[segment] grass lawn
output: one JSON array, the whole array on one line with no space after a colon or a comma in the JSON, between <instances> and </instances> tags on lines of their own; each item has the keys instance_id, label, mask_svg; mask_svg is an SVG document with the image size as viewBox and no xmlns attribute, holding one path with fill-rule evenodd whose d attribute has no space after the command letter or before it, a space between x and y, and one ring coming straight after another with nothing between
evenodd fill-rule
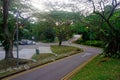
<instances>
[{"instance_id":1,"label":"grass lawn","mask_svg":"<svg viewBox=\"0 0 120 80\"><path fill-rule=\"evenodd\" d=\"M120 80L120 59L105 58L102 58L99 56L97 57L89 63L76 74L70 79L72 80Z\"/></svg>"},{"instance_id":2,"label":"grass lawn","mask_svg":"<svg viewBox=\"0 0 120 80\"><path fill-rule=\"evenodd\" d=\"M75 47L69 46L61 46L53 45L55 46L51 46L51 48L52 52L58 54L58 55L63 54L67 54L72 52L76 52L80 51L81 53L81 49Z\"/></svg>"}]
</instances>

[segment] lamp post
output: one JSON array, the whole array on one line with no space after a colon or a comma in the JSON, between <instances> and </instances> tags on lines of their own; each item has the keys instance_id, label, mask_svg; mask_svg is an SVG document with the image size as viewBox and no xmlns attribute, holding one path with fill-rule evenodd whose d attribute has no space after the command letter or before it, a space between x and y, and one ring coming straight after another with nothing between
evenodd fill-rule
<instances>
[{"instance_id":1,"label":"lamp post","mask_svg":"<svg viewBox=\"0 0 120 80\"><path fill-rule=\"evenodd\" d=\"M17 33L19 33L18 26L18 11L17 9L16 16L16 36L17 46L16 44L17 52L17 67L19 67L19 45L18 38L19 34Z\"/></svg>"}]
</instances>

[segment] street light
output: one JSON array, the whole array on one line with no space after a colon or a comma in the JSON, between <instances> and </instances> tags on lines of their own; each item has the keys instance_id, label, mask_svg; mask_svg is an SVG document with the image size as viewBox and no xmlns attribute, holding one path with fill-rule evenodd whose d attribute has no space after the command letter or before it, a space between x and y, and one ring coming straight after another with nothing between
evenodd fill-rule
<instances>
[{"instance_id":1,"label":"street light","mask_svg":"<svg viewBox=\"0 0 120 80\"><path fill-rule=\"evenodd\" d=\"M15 10L17 10L16 13L16 37L17 45L16 43L17 53L17 67L19 67L19 48L18 35L19 35L18 32L19 34L18 27L18 15L19 17L18 13L18 9Z\"/></svg>"}]
</instances>

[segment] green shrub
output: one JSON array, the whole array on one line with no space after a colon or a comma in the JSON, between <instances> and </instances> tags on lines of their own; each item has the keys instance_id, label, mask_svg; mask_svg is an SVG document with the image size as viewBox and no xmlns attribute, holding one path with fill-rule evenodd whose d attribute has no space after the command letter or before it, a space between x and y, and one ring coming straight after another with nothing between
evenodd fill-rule
<instances>
[{"instance_id":1,"label":"green shrub","mask_svg":"<svg viewBox=\"0 0 120 80\"><path fill-rule=\"evenodd\" d=\"M74 42L74 43L81 44L84 42L83 39L79 38L79 39Z\"/></svg>"},{"instance_id":2,"label":"green shrub","mask_svg":"<svg viewBox=\"0 0 120 80\"><path fill-rule=\"evenodd\" d=\"M80 38L81 39L79 39L76 41L74 42L78 44L82 44L92 46L99 47L103 47L104 45L105 44L101 41L95 40L90 40L84 41L84 40Z\"/></svg>"},{"instance_id":3,"label":"green shrub","mask_svg":"<svg viewBox=\"0 0 120 80\"><path fill-rule=\"evenodd\" d=\"M103 42L102 41L98 41L94 40L92 41L86 41L82 44L93 46L99 47L103 47Z\"/></svg>"}]
</instances>

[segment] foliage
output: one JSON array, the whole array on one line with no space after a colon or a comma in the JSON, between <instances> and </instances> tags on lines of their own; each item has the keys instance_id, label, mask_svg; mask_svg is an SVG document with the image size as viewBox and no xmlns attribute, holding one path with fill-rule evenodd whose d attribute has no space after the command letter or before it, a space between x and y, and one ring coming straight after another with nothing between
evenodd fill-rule
<instances>
[{"instance_id":1,"label":"foliage","mask_svg":"<svg viewBox=\"0 0 120 80\"><path fill-rule=\"evenodd\" d=\"M99 16L92 14L91 14L87 16L86 17L82 15L80 17L80 13L79 15L74 15L78 18L74 18L76 19L73 26L72 27L72 31L73 29L74 33L81 34L84 41L89 40L100 40L99 35L98 37L98 33L99 27L98 29L99 21ZM77 12L76 14L78 14Z\"/></svg>"},{"instance_id":2,"label":"foliage","mask_svg":"<svg viewBox=\"0 0 120 80\"><path fill-rule=\"evenodd\" d=\"M36 27L33 27L34 35L36 35L37 40L48 41L50 42L55 40L53 39L56 37L58 37L59 42L61 43L62 41L67 39L70 38L71 35L73 34L71 28L70 30L71 26L72 25L68 25L70 21L71 23L74 18L73 14L72 12L62 11L50 11L52 12L44 13L45 14L35 13L37 14L36 16L38 20L37 25L36 23ZM56 23L60 23L60 24L56 26ZM51 35L46 35L49 33Z\"/></svg>"},{"instance_id":3,"label":"foliage","mask_svg":"<svg viewBox=\"0 0 120 80\"><path fill-rule=\"evenodd\" d=\"M102 32L100 32L102 40L104 41L106 45L104 49L105 54L104 55L106 56L120 58L120 35L119 37L120 32L120 28L119 24L120 26L119 20L120 22L120 19L117 18L120 16L119 12L120 12L119 10L116 10L116 11L113 16L112 16L110 20L110 25L111 23L114 27L115 31L113 32L111 32L111 28L109 27L108 26L106 22L105 21L102 25L102 27L100 31Z\"/></svg>"},{"instance_id":4,"label":"foliage","mask_svg":"<svg viewBox=\"0 0 120 80\"><path fill-rule=\"evenodd\" d=\"M93 13L89 15L88 15L85 17L80 17L80 22L84 24L84 25L88 27L88 31L87 31L83 30L86 27L82 27L84 28L82 29L80 29L84 31L83 32L82 34L83 36L83 40L101 40L106 46L104 48L104 55L108 57L113 57L113 56L115 57L116 55L116 58L120 58L120 35L119 37L120 31L120 22L119 24L120 20L119 21L120 17L120 8L119 10L120 1L113 0L109 0L111 1L111 5L108 1L99 0L98 3L94 0L88 0L88 3L91 2L89 3L93 5ZM76 31L78 32L79 28L77 28ZM82 25L78 25L80 26L78 27L84 26ZM98 10L98 6L99 8L101 10ZM109 3L109 5L105 5L107 4ZM79 2L81 2L80 0ZM79 31L80 33L81 31Z\"/></svg>"},{"instance_id":5,"label":"foliage","mask_svg":"<svg viewBox=\"0 0 120 80\"><path fill-rule=\"evenodd\" d=\"M120 4L120 2L115 0L111 0L112 4L111 2L111 5L104 5L109 2L100 0L98 4L97 2L98 5L94 5L96 4L94 0L92 0L88 1L88 2L92 3L93 7L93 12L95 13L90 14L92 15L87 16L85 20L86 20L88 21L84 21L82 22L87 23L88 26L92 34L93 33L97 35L92 35L92 38L90 35L90 39L94 39L95 36L95 40L99 40L99 39L103 41L106 46L104 48L104 56L109 57L118 56L115 58L120 58L120 35L119 37L120 32L119 21L120 11L118 7ZM96 8L99 6L101 11L100 11ZM105 6L102 6L103 5Z\"/></svg>"},{"instance_id":6,"label":"foliage","mask_svg":"<svg viewBox=\"0 0 120 80\"><path fill-rule=\"evenodd\" d=\"M71 32L70 27L70 22L66 21L67 22L57 22L57 24L55 28L56 35L58 38L59 42L59 46L63 45L62 44L62 41L66 39L66 38L70 36L68 34Z\"/></svg>"},{"instance_id":7,"label":"foliage","mask_svg":"<svg viewBox=\"0 0 120 80\"><path fill-rule=\"evenodd\" d=\"M75 41L75 43L80 44L89 45L89 46L102 47L103 48L104 47L104 43L102 41L94 40L89 40L85 41L82 39L77 39L79 40Z\"/></svg>"},{"instance_id":8,"label":"foliage","mask_svg":"<svg viewBox=\"0 0 120 80\"><path fill-rule=\"evenodd\" d=\"M76 18L75 17L73 12L61 11L51 11L51 13L49 15L55 24L54 28L56 36L58 37L59 45L62 45L62 41L68 39L72 36L73 32L71 28L73 26L70 24L74 22L72 21Z\"/></svg>"},{"instance_id":9,"label":"foliage","mask_svg":"<svg viewBox=\"0 0 120 80\"><path fill-rule=\"evenodd\" d=\"M119 36L120 32L120 29L119 24L120 26L119 20L120 22L119 18L120 14L119 11L120 13L119 9L116 9L114 15L110 18L109 23L109 24L104 21L101 17L96 14L92 15L94 14L88 16L87 18L86 16L87 21L89 21L89 22L92 26L89 28L87 29L90 29L90 33L88 33L88 36L86 32L85 33L86 36L85 37L83 33L83 36L84 40L90 40L88 39L93 40L100 40L104 43L101 44L104 44L104 54L103 52L104 56L118 58L120 58L120 40L119 42L120 38ZM111 25L114 27L115 31L113 32L112 32L113 30L108 26ZM95 15L96 17L96 19L94 19ZM92 19L93 18L93 21Z\"/></svg>"},{"instance_id":10,"label":"foliage","mask_svg":"<svg viewBox=\"0 0 120 80\"><path fill-rule=\"evenodd\" d=\"M45 36L44 40L46 40L48 42L53 42L55 38L55 33L53 29L51 28L47 28L43 33L44 37Z\"/></svg>"},{"instance_id":11,"label":"foliage","mask_svg":"<svg viewBox=\"0 0 120 80\"><path fill-rule=\"evenodd\" d=\"M89 41L85 41L83 44L92 46L99 47L103 47L103 45L104 45L102 41L98 41L93 40Z\"/></svg>"},{"instance_id":12,"label":"foliage","mask_svg":"<svg viewBox=\"0 0 120 80\"><path fill-rule=\"evenodd\" d=\"M49 22L45 21L43 22L38 22L33 25L32 28L33 35L35 36L36 40L40 41L39 40L46 42L53 42L55 37L55 33L53 29L53 25Z\"/></svg>"},{"instance_id":13,"label":"foliage","mask_svg":"<svg viewBox=\"0 0 120 80\"><path fill-rule=\"evenodd\" d=\"M120 26L118 24L120 24L120 23L118 23L120 14L117 14L120 12L119 9L116 8L120 5L120 1L117 2L116 0L112 0L112 4L110 6L106 6L104 7L105 11L101 12L98 12L94 11L95 13L101 17L103 22L102 21L103 24L101 25L105 25L107 28L107 30L102 30L103 35L104 39L104 41L106 44L104 51L106 53L104 55L108 57L111 57L116 56L116 58L120 58L120 35L119 37L120 31L120 27L119 29Z\"/></svg>"}]
</instances>

